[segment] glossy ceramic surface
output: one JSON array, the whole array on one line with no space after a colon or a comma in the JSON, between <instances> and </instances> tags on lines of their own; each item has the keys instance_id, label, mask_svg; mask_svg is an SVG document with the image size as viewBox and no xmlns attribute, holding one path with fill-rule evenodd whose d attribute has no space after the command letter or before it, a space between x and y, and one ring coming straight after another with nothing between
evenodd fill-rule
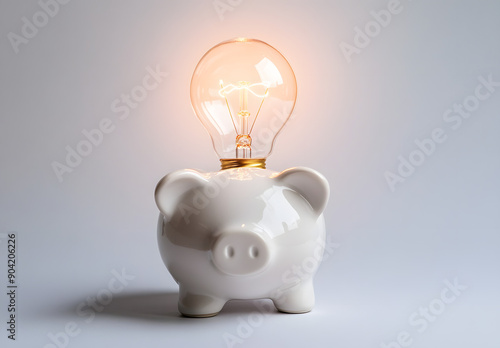
<instances>
[{"instance_id":1,"label":"glossy ceramic surface","mask_svg":"<svg viewBox=\"0 0 500 348\"><path fill-rule=\"evenodd\" d=\"M264 169L248 168L237 168L210 173L203 173L192 170L181 170L168 174L158 183L155 193L156 203L160 210L158 229L158 240L161 256L168 269L180 286L179 311L186 316L205 317L217 314L228 300L271 298L278 310L291 313L301 313L310 311L315 303L312 278L322 258L324 247L325 231L322 213L328 201L329 187L325 178L316 171L306 168L292 168L279 173Z\"/></svg>"}]
</instances>

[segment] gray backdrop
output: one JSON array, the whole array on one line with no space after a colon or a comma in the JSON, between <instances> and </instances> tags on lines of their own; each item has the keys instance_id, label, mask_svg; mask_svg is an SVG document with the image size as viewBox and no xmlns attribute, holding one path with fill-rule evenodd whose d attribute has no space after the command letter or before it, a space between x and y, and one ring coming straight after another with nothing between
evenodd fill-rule
<instances>
[{"instance_id":1,"label":"gray backdrop","mask_svg":"<svg viewBox=\"0 0 500 348\"><path fill-rule=\"evenodd\" d=\"M500 83L499 1L412 1L408 0L336 1L193 0L185 1L4 1L0 5L0 140L0 290L1 347L163 347L184 346L237 347L306 346L353 347L499 347L499 263ZM230 302L219 316L204 320L181 318L176 311L177 286L161 262L156 243L157 210L152 196L156 183L165 173L184 168L218 170L219 165L207 134L191 110L189 95L190 77L201 55L220 41L239 36L259 38L278 48L289 59L298 80L298 98L294 116L279 137L267 167L279 171L296 165L309 166L325 174L332 187L332 197L325 213L329 241L326 257L315 278L316 308L307 315L288 315L266 312L268 302ZM16 342L8 338L9 311L7 249L9 233L16 233ZM150 74L156 82L149 90L142 89L143 79ZM136 97L126 105L121 96L133 93ZM94 144L85 143L86 134L94 134ZM85 156L67 155L78 148Z\"/></svg>"}]
</instances>

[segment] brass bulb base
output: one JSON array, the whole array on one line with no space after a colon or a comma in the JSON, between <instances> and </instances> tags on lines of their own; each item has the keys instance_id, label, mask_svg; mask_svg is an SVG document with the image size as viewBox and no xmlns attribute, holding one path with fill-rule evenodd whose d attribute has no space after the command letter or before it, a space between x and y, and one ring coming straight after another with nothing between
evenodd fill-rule
<instances>
[{"instance_id":1,"label":"brass bulb base","mask_svg":"<svg viewBox=\"0 0 500 348\"><path fill-rule=\"evenodd\" d=\"M232 159L220 159L221 163L221 170L229 169L233 168L246 167L266 169L266 158L234 158Z\"/></svg>"}]
</instances>

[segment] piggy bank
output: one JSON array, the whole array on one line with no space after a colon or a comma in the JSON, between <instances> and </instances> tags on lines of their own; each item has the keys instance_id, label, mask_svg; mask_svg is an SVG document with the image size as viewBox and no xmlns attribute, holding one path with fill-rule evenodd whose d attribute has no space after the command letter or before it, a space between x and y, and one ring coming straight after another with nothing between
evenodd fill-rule
<instances>
[{"instance_id":1,"label":"piggy bank","mask_svg":"<svg viewBox=\"0 0 500 348\"><path fill-rule=\"evenodd\" d=\"M325 178L314 170L300 167L288 169L280 173L265 169L244 167L222 170L218 172L204 173L193 170L181 170L168 174L158 183L155 193L155 199L160 212L158 227L158 243L161 256L167 268L179 286L178 310L184 315L190 317L209 317L218 314L228 300L270 298L279 311L289 313L305 313L313 308L315 300L312 280L323 256L325 235L323 212L329 198L329 185Z\"/></svg>"}]
</instances>

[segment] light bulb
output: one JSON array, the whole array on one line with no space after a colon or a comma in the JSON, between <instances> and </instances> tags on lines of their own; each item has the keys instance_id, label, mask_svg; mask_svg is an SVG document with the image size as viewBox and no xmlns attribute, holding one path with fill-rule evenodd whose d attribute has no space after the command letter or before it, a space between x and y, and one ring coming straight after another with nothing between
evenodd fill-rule
<instances>
[{"instance_id":1,"label":"light bulb","mask_svg":"<svg viewBox=\"0 0 500 348\"><path fill-rule=\"evenodd\" d=\"M265 168L265 160L270 155L276 137L292 113L295 104L297 91L295 75L288 62L280 52L264 42L253 39L239 38L220 43L208 51L201 59L194 72L191 83L191 103L196 114L210 135L214 148L222 163L222 169L245 166Z\"/></svg>"}]
</instances>

